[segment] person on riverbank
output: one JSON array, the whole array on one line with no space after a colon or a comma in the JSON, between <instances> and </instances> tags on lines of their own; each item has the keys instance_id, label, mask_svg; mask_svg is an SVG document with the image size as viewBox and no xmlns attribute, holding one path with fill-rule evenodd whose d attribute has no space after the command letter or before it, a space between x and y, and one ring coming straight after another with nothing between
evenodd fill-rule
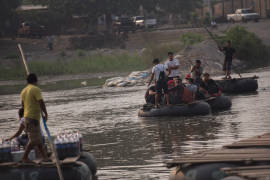
<instances>
[{"instance_id":1,"label":"person on riverbank","mask_svg":"<svg viewBox=\"0 0 270 180\"><path fill-rule=\"evenodd\" d=\"M172 80L177 77L180 77L179 70L179 64L180 66L178 59L175 59L174 56L173 52L168 52L168 58L166 62L165 61L166 68L167 66L168 76L168 80Z\"/></svg>"},{"instance_id":2,"label":"person on riverbank","mask_svg":"<svg viewBox=\"0 0 270 180\"><path fill-rule=\"evenodd\" d=\"M211 96L214 97L219 96L221 95L221 91L219 87L213 79L211 79L209 74L208 73L204 73L203 76L202 81L203 79L203 81L200 87L200 91L204 96L206 98Z\"/></svg>"},{"instance_id":3,"label":"person on riverbank","mask_svg":"<svg viewBox=\"0 0 270 180\"><path fill-rule=\"evenodd\" d=\"M225 75L224 79L231 79L231 73L232 65L232 61L236 56L236 51L231 45L231 41L227 41L227 42L226 46L222 48L222 47L218 46L219 50L224 52L225 56L225 57L223 68L224 73L225 71Z\"/></svg>"},{"instance_id":4,"label":"person on riverbank","mask_svg":"<svg viewBox=\"0 0 270 180\"><path fill-rule=\"evenodd\" d=\"M47 46L50 51L54 50L53 49L54 40L52 35L50 35L47 37L48 43L48 45Z\"/></svg>"},{"instance_id":5,"label":"person on riverbank","mask_svg":"<svg viewBox=\"0 0 270 180\"><path fill-rule=\"evenodd\" d=\"M190 74L191 72L191 77L197 85L201 85L200 84L202 81L201 77L203 73L203 68L201 66L201 62L200 60L196 60L195 62L195 66L194 64L191 68Z\"/></svg>"},{"instance_id":6,"label":"person on riverbank","mask_svg":"<svg viewBox=\"0 0 270 180\"><path fill-rule=\"evenodd\" d=\"M153 60L154 67L152 69L152 73L150 81L148 85L148 87L150 86L154 78L155 84L156 93L155 96L155 108L158 108L158 105L160 97L163 91L167 105L170 105L169 101L168 92L168 86L167 82L166 73L165 73L167 68L166 66L160 63L159 58L158 60L157 58Z\"/></svg>"},{"instance_id":7,"label":"person on riverbank","mask_svg":"<svg viewBox=\"0 0 270 180\"><path fill-rule=\"evenodd\" d=\"M28 136L29 140L25 150L25 152L22 158L22 162L29 162L28 155L33 148L37 147L40 152L42 156L44 161L48 161L48 158L43 147L42 140L42 138L40 126L40 116L41 112L44 113L46 119L47 121L48 116L45 104L43 100L40 88L37 85L38 80L36 75L32 73L28 75L27 80L27 86L23 89L21 93L22 105L24 109L24 124L25 130Z\"/></svg>"}]
</instances>

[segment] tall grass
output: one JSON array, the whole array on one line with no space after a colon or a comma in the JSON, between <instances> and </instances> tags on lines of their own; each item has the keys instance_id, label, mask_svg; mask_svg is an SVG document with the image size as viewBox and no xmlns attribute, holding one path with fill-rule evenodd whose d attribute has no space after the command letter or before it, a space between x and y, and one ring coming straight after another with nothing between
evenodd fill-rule
<instances>
[{"instance_id":1,"label":"tall grass","mask_svg":"<svg viewBox=\"0 0 270 180\"><path fill-rule=\"evenodd\" d=\"M140 54L125 53L121 54L109 55L99 54L80 56L74 59L69 59L65 56L60 56L60 58L56 60L42 61L29 61L28 64L30 71L37 74L39 76L54 75L77 74L111 72L127 72L131 71L144 70L152 66L152 60L155 58L159 58L163 61L167 56L167 52L170 51L177 52L184 46L179 43L168 43L170 44L152 45L148 45L146 49ZM0 66L0 80L19 79L25 79L25 70L23 65L18 58L13 65L8 67Z\"/></svg>"},{"instance_id":2,"label":"tall grass","mask_svg":"<svg viewBox=\"0 0 270 180\"><path fill-rule=\"evenodd\" d=\"M132 70L141 70L147 67L146 65L140 57L136 55L121 54L119 55L103 55L100 54L96 55L91 55L70 60L60 59L53 61L32 61L28 62L28 64L30 71L36 73L40 76L45 75L53 75L74 74L88 73L107 72L111 72L118 71L120 72ZM23 78L25 74L24 68L22 64L18 64L13 67L9 68L0 67L0 79L12 79Z\"/></svg>"}]
</instances>

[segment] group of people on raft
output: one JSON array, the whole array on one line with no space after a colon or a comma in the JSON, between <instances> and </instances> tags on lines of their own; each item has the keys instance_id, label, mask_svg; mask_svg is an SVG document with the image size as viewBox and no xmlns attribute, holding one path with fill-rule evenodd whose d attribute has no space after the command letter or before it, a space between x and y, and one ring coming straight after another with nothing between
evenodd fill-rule
<instances>
[{"instance_id":1,"label":"group of people on raft","mask_svg":"<svg viewBox=\"0 0 270 180\"><path fill-rule=\"evenodd\" d=\"M215 97L221 95L221 90L215 81L211 79L209 73L204 73L201 64L201 60L196 60L194 65L191 68L190 73L186 75L184 83L179 74L179 63L178 59L175 59L173 53L169 51L168 55L168 59L164 64L160 63L159 59L154 59L153 62L154 66L152 69L152 75L148 87L149 87L145 95L145 99L148 104L153 104L157 109L159 104L165 103L168 105L175 105L179 104L190 103L197 99L204 99L210 97ZM153 80L154 80L154 84L151 86Z\"/></svg>"}]
</instances>

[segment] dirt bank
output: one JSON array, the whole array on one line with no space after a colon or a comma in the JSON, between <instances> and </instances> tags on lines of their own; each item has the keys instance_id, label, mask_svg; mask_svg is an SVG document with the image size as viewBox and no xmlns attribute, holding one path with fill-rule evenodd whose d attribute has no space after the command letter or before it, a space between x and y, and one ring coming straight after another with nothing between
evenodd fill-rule
<instances>
[{"instance_id":1,"label":"dirt bank","mask_svg":"<svg viewBox=\"0 0 270 180\"><path fill-rule=\"evenodd\" d=\"M133 34L129 34L129 38L126 42L126 49L112 49L86 50L83 52L87 54L92 53L110 54L113 53L141 53L142 50L154 44L158 44L179 42L181 34L188 32L192 32L201 34L205 37L205 41L192 47L186 48L185 50L175 53L182 56L180 58L181 71L182 75L186 74L192 63L196 59L202 59L205 70L213 74L218 74L222 73L221 68L222 67L223 55L218 51L214 42L210 40L210 39L204 28L193 28L191 29L155 30L147 32L139 31ZM75 58L80 59L80 50L70 49L70 45L69 38L73 36L55 36L55 47L53 51L49 51L46 46L47 45L47 41L45 37L41 39L33 39L19 38L15 40L5 39L0 39L0 65L3 67L7 66L9 68L21 62L19 58L19 53L17 47L17 43L21 43L25 52L28 61L54 61L60 58L68 61ZM220 24L217 29L212 30L218 34L224 33L228 28L238 25L246 27L250 31L256 33L266 44L270 45L270 38L269 34L270 24L270 20L262 20L258 23L252 22L247 23L225 24ZM48 77L40 77L40 79L43 83L60 81L74 79L80 79L103 78L115 76L125 76L130 72L123 72L119 73L113 72L108 72L106 73L90 73L75 75L52 76ZM0 81L0 85L13 85L23 84L25 81Z\"/></svg>"}]
</instances>

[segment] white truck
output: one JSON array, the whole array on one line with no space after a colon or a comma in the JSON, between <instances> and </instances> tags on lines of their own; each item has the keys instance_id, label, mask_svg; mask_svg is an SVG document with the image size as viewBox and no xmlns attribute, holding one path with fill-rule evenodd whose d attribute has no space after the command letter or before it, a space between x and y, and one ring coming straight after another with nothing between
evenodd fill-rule
<instances>
[{"instance_id":1,"label":"white truck","mask_svg":"<svg viewBox=\"0 0 270 180\"><path fill-rule=\"evenodd\" d=\"M153 19L145 19L145 17L143 16L135 16L134 15L133 20L136 25L137 29L148 28L153 28L157 26L157 19L151 18Z\"/></svg>"},{"instance_id":2,"label":"white truck","mask_svg":"<svg viewBox=\"0 0 270 180\"><path fill-rule=\"evenodd\" d=\"M228 14L227 16L227 20L230 22L240 22L238 21L246 22L251 20L257 22L258 22L260 18L259 14L250 9L237 9L235 12L235 14Z\"/></svg>"}]
</instances>

